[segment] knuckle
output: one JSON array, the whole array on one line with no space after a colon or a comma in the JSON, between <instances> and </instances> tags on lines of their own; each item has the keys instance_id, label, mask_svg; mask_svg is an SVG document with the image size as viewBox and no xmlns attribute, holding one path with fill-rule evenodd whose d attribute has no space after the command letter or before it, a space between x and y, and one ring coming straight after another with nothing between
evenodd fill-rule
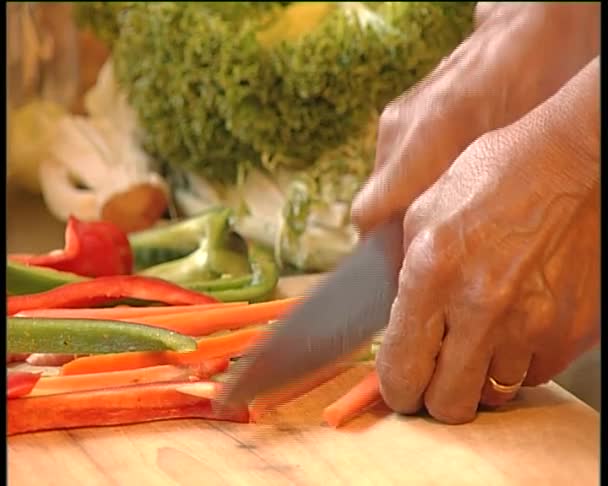
<instances>
[{"instance_id":1,"label":"knuckle","mask_svg":"<svg viewBox=\"0 0 608 486\"><path fill-rule=\"evenodd\" d=\"M498 2L478 2L475 9L475 26L477 27L479 26L488 19L493 10L495 10Z\"/></svg>"},{"instance_id":2,"label":"knuckle","mask_svg":"<svg viewBox=\"0 0 608 486\"><path fill-rule=\"evenodd\" d=\"M382 132L386 131L387 129L390 130L399 123L401 106L405 101L403 99L398 98L386 105L382 111L379 118L379 131Z\"/></svg>"},{"instance_id":3,"label":"knuckle","mask_svg":"<svg viewBox=\"0 0 608 486\"><path fill-rule=\"evenodd\" d=\"M515 291L514 286L511 281L500 277L494 272L490 271L485 271L478 276L468 279L468 286L467 299L469 307L491 312L496 313L500 313L506 309L512 301Z\"/></svg>"},{"instance_id":4,"label":"knuckle","mask_svg":"<svg viewBox=\"0 0 608 486\"><path fill-rule=\"evenodd\" d=\"M535 306L533 308L526 311L530 325L528 331L531 343L536 344L542 344L543 342L547 342L548 338L555 330L556 309L554 303L548 299L541 299L543 300L534 299Z\"/></svg>"},{"instance_id":5,"label":"knuckle","mask_svg":"<svg viewBox=\"0 0 608 486\"><path fill-rule=\"evenodd\" d=\"M407 267L416 274L433 271L438 265L436 256L436 248L435 235L433 230L429 228L424 228L418 232L411 241L407 249Z\"/></svg>"},{"instance_id":6,"label":"knuckle","mask_svg":"<svg viewBox=\"0 0 608 486\"><path fill-rule=\"evenodd\" d=\"M417 223L406 223L404 230L404 242L407 244L406 251L406 267L409 274L418 277L424 276L429 277L438 277L445 274L450 268L449 253L450 245L448 239L448 232L441 226L436 225L429 227L425 227L416 231L406 226L410 224L414 226ZM405 237L407 233L410 237Z\"/></svg>"},{"instance_id":7,"label":"knuckle","mask_svg":"<svg viewBox=\"0 0 608 486\"><path fill-rule=\"evenodd\" d=\"M408 248L420 229L421 223L420 209L421 207L419 202L420 198L417 198L409 207L406 212L403 222L403 233L404 243Z\"/></svg>"}]
</instances>

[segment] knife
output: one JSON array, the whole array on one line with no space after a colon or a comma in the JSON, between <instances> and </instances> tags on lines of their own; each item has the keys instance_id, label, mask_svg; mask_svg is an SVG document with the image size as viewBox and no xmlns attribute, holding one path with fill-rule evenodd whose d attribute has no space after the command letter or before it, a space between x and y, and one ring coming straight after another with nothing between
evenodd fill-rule
<instances>
[{"instance_id":1,"label":"knife","mask_svg":"<svg viewBox=\"0 0 608 486\"><path fill-rule=\"evenodd\" d=\"M388 324L391 306L397 291L398 275L402 259L402 218L395 218L373 232L359 243L354 252L332 273L300 304L293 309L286 318L273 324L269 333L246 355L238 361L225 377L223 390L217 398L217 403L220 407L247 403L257 396L271 392L352 353Z\"/></svg>"}]
</instances>

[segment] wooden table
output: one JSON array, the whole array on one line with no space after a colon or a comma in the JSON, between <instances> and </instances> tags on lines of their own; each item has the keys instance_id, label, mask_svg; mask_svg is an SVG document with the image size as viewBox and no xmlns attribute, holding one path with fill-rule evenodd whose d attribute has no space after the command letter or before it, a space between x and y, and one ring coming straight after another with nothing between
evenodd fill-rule
<instances>
[{"instance_id":1,"label":"wooden table","mask_svg":"<svg viewBox=\"0 0 608 486\"><path fill-rule=\"evenodd\" d=\"M489 485L578 486L599 484L599 414L555 384L523 390L519 398L502 411L482 413L474 423L460 426L442 425L426 417L403 417L392 414L382 406L376 407L344 428L334 430L322 425L320 417L323 407L341 394L364 373L365 369L355 369L276 411L259 426L192 420L161 422L129 426L40 433L8 438L8 482L9 486L134 485L240 485L244 486L305 485ZM282 280L280 290L283 295L301 294L310 284L310 279L298 277Z\"/></svg>"}]
</instances>

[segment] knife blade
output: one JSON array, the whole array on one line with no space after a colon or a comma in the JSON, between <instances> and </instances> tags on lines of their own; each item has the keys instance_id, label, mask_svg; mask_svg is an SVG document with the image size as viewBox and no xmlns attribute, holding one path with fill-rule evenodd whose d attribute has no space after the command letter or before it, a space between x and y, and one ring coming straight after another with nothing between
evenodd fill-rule
<instances>
[{"instance_id":1,"label":"knife blade","mask_svg":"<svg viewBox=\"0 0 608 486\"><path fill-rule=\"evenodd\" d=\"M360 242L354 252L332 273L300 304L293 309L286 318L272 325L270 333L246 355L237 362L224 381L225 385L217 401L220 406L247 403L257 396L271 392L345 356L354 351L387 325L391 307L397 291L397 281L403 253L401 219L397 217L382 226Z\"/></svg>"}]
</instances>

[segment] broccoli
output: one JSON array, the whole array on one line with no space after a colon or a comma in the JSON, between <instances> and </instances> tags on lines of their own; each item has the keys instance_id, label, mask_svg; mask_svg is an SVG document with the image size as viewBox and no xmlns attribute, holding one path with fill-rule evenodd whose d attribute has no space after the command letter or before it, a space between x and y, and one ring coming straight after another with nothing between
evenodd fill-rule
<instances>
[{"instance_id":1,"label":"broccoli","mask_svg":"<svg viewBox=\"0 0 608 486\"><path fill-rule=\"evenodd\" d=\"M327 270L352 249L356 236L348 218L351 200L372 169L378 115L386 104L422 78L470 32L475 2L83 2L75 5L81 24L90 26L111 45L115 77L137 114L146 152L167 166L179 206L190 215L210 204L222 203L235 208L241 233L274 246L278 259L305 270ZM266 184L267 190L259 191L260 184Z\"/></svg>"},{"instance_id":2,"label":"broccoli","mask_svg":"<svg viewBox=\"0 0 608 486\"><path fill-rule=\"evenodd\" d=\"M305 167L314 163L321 154L342 144L352 135L367 127L370 115L416 82L461 40L471 26L472 2L329 2L172 2L88 2L76 8L80 18L93 17L89 23L107 37L114 32L113 55L118 81L126 90L147 135L145 145L152 155L168 163L199 170L207 176L224 181L235 180L238 165L245 161L258 164L261 154L278 155L292 167Z\"/></svg>"},{"instance_id":3,"label":"broccoli","mask_svg":"<svg viewBox=\"0 0 608 486\"><path fill-rule=\"evenodd\" d=\"M77 26L82 29L90 29L96 34L99 39L111 47L120 34L119 18L128 8L137 2L79 2L74 4L73 8L74 14L74 19Z\"/></svg>"},{"instance_id":4,"label":"broccoli","mask_svg":"<svg viewBox=\"0 0 608 486\"><path fill-rule=\"evenodd\" d=\"M240 30L238 37L225 44L221 58L221 67L216 79L225 95L218 97L220 112L233 135L243 142L252 145L257 152L285 155L297 166L312 164L323 152L343 144L348 137L366 127L372 111L377 111L417 81L460 41L463 34L460 18L468 9L451 7L429 2L384 2L373 11L358 2L331 3L295 3L278 13L270 24Z\"/></svg>"}]
</instances>

